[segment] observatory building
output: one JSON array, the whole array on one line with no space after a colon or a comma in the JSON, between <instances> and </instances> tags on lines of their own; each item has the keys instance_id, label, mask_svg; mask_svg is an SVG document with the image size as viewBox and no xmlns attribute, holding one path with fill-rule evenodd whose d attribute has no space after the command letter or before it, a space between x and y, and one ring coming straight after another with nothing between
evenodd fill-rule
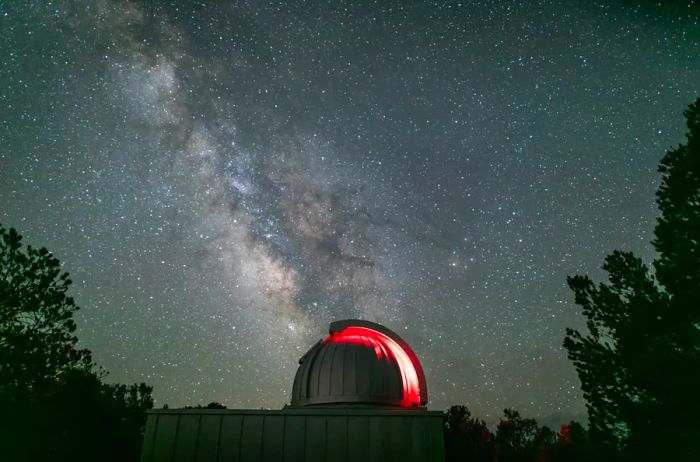
<instances>
[{"instance_id":1,"label":"observatory building","mask_svg":"<svg viewBox=\"0 0 700 462\"><path fill-rule=\"evenodd\" d=\"M262 462L273 461L314 461L373 462L398 460L405 461L444 461L442 412L428 411L425 407L428 401L427 386L423 370L417 356L404 340L388 328L368 321L346 320L331 323L328 337L318 342L300 359L293 386L291 404L280 410L215 410L199 409L153 410L148 413L141 462L170 461Z\"/></svg>"}]
</instances>

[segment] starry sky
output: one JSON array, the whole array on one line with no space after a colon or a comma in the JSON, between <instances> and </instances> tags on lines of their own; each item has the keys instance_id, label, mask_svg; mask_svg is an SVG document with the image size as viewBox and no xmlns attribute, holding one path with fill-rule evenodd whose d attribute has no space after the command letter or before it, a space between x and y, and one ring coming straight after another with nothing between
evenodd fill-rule
<instances>
[{"instance_id":1,"label":"starry sky","mask_svg":"<svg viewBox=\"0 0 700 462\"><path fill-rule=\"evenodd\" d=\"M288 402L298 358L338 319L359 318L377 321L398 332L413 346L425 367L432 410L463 402L487 422L497 418L508 405L547 422L586 417L578 380L562 346L565 326L581 328L585 323L564 280L568 274L587 273L600 281L602 258L614 249L633 250L649 262L654 256L650 242L657 212L653 195L660 179L655 167L667 148L684 140L683 109L700 94L700 5L693 0L661 7L652 2L548 1L244 1L216 2L30 1L0 0L0 223L17 228L29 244L49 247L72 275L80 341L110 373L108 380L151 383L158 406L221 402L230 407L277 408Z\"/></svg>"}]
</instances>

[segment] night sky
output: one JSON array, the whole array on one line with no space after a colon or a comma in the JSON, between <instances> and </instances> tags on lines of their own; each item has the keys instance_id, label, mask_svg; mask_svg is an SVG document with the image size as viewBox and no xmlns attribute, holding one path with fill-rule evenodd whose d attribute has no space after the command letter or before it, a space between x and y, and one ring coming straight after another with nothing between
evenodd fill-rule
<instances>
[{"instance_id":1,"label":"night sky","mask_svg":"<svg viewBox=\"0 0 700 462\"><path fill-rule=\"evenodd\" d=\"M0 1L0 223L19 229L28 244L48 247L72 275L80 341L110 373L108 380L153 384L157 406L222 402L229 407L278 408L288 401L298 358L338 319L363 317L398 331L413 347L425 367L432 410L465 403L476 415L492 422L508 405L547 422L586 418L580 384L562 346L565 327L583 328L584 320L565 281L567 275L584 272L601 281L603 257L614 249L633 250L649 262L654 256L650 242L657 212L653 196L660 179L655 167L667 148L684 140L684 108L700 94L700 3L658 7L652 2L507 1L417 2L399 1L251 2Z\"/></svg>"}]
</instances>

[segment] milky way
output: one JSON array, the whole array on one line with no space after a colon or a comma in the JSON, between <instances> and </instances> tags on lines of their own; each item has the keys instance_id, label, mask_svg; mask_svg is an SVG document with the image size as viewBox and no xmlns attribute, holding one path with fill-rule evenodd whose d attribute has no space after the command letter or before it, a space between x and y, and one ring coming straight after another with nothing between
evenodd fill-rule
<instances>
[{"instance_id":1,"label":"milky way","mask_svg":"<svg viewBox=\"0 0 700 462\"><path fill-rule=\"evenodd\" d=\"M154 386L157 404L182 405L220 401L231 407L278 407L288 402L297 359L326 332L330 320L358 317L383 323L409 340L425 366L432 409L462 403L490 422L508 405L550 422L584 417L578 379L561 346L565 327L583 327L582 318L565 283L566 275L584 272L601 279L601 258L615 248L633 250L649 261L654 255L649 243L655 219L656 164L667 148L683 140L683 108L700 93L700 6L692 1L678 7L636 6L622 2L221 2L99 2L0 2L0 221L19 230L30 244L48 246L73 276L81 344L91 349L116 382L146 381Z\"/></svg>"}]
</instances>

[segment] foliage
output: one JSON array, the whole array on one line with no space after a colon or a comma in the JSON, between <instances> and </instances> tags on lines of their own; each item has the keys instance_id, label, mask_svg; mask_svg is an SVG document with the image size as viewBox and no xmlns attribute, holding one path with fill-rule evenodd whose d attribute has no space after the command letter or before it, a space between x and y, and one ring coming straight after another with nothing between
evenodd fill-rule
<instances>
[{"instance_id":1,"label":"foliage","mask_svg":"<svg viewBox=\"0 0 700 462\"><path fill-rule=\"evenodd\" d=\"M497 426L496 433L496 441L498 442L499 456L499 461L504 461L531 460L537 448L537 438L540 434L540 429L535 419L527 418L522 418L518 412L509 408L504 410L504 417Z\"/></svg>"},{"instance_id":2,"label":"foliage","mask_svg":"<svg viewBox=\"0 0 700 462\"><path fill-rule=\"evenodd\" d=\"M495 447L493 434L489 430L484 421L472 417L466 406L456 405L449 408L446 415L444 436L447 460L462 460L478 462L485 462L493 460Z\"/></svg>"},{"instance_id":3,"label":"foliage","mask_svg":"<svg viewBox=\"0 0 700 462\"><path fill-rule=\"evenodd\" d=\"M497 425L495 434L489 430L484 421L473 417L467 407L462 405L454 405L446 412L444 430L446 461L485 462L554 462L594 460L593 454L589 449L587 431L579 424L575 422L563 426L559 434L544 426L540 427L534 419L521 417L520 413L512 409L504 409L504 416Z\"/></svg>"},{"instance_id":4,"label":"foliage","mask_svg":"<svg viewBox=\"0 0 700 462\"><path fill-rule=\"evenodd\" d=\"M146 410L153 406L152 388L144 384L123 385L103 383L104 373L93 364L89 350L77 348L76 327L72 317L78 308L67 292L71 283L67 273L61 273L60 262L45 249L22 248L21 236L13 229L0 228L0 407L4 410L0 419L0 460L94 460L115 461L138 460Z\"/></svg>"},{"instance_id":5,"label":"foliage","mask_svg":"<svg viewBox=\"0 0 700 462\"><path fill-rule=\"evenodd\" d=\"M88 350L78 350L75 346L77 339L73 334L76 327L71 315L79 308L66 293L71 283L67 273L61 274L60 263L45 248L37 249L30 246L23 252L20 235L13 229L7 230L0 226L0 395L20 399L24 399L57 381L68 369L91 362Z\"/></svg>"},{"instance_id":6,"label":"foliage","mask_svg":"<svg viewBox=\"0 0 700 462\"><path fill-rule=\"evenodd\" d=\"M639 258L628 252L615 251L605 259L603 268L608 274L609 282L596 285L586 276L569 277L568 282L587 319L588 334L568 329L564 344L578 372L588 409L592 440L612 454L622 453L632 458L667 460L700 460L700 427L697 420L700 404L697 391L700 387L700 98L686 112L688 130L687 143L669 151L662 160L658 170L664 175L656 197L661 214L656 226L653 244L659 256L654 262L655 275Z\"/></svg>"},{"instance_id":7,"label":"foliage","mask_svg":"<svg viewBox=\"0 0 700 462\"><path fill-rule=\"evenodd\" d=\"M220 403L216 402L211 402L204 406L200 405L192 406L184 406L184 409L226 409L228 408L224 405ZM166 405L163 409L167 409Z\"/></svg>"},{"instance_id":8,"label":"foliage","mask_svg":"<svg viewBox=\"0 0 700 462\"><path fill-rule=\"evenodd\" d=\"M572 420L569 424L563 424L560 429L556 445L550 449L548 461L553 462L586 462L596 460L600 460L599 456L594 450L589 441L588 433L582 425Z\"/></svg>"}]
</instances>

